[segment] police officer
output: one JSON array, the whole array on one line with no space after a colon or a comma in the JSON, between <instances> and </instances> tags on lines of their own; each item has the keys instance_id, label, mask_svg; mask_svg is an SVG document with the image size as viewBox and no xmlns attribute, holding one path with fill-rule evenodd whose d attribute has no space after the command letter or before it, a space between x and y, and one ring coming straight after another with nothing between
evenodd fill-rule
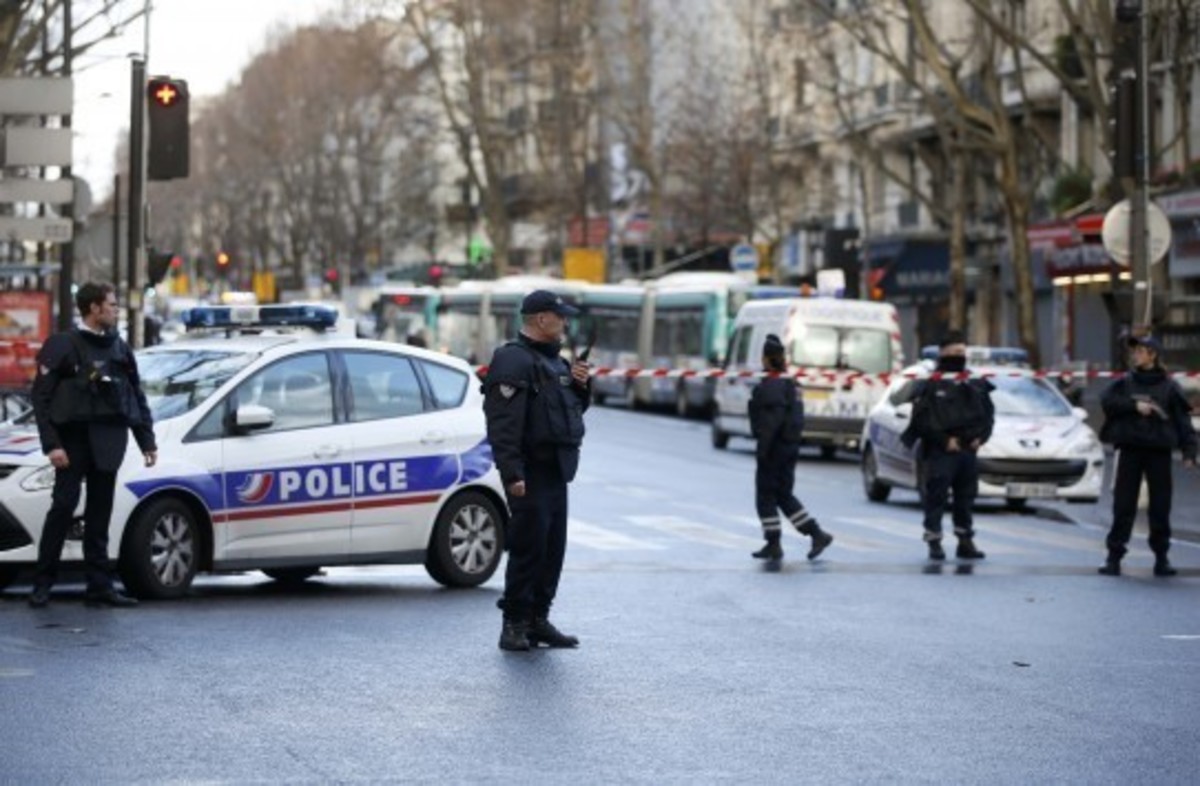
<instances>
[{"instance_id":1,"label":"police officer","mask_svg":"<svg viewBox=\"0 0 1200 786\"><path fill-rule=\"evenodd\" d=\"M812 542L806 558L814 560L833 542L833 536L823 530L795 496L793 491L803 418L803 402L798 394L796 382L788 376L769 376L761 381L752 391L749 408L751 430L757 441L756 450L755 501L766 544L751 556L772 561L782 558L780 509L800 533L811 537ZM787 371L787 363L784 345L776 335L772 334L765 337L762 362L765 371L780 373Z\"/></svg>"},{"instance_id":2,"label":"police officer","mask_svg":"<svg viewBox=\"0 0 1200 786\"><path fill-rule=\"evenodd\" d=\"M989 394L995 387L985 379L963 378L966 367L966 343L962 332L952 331L940 341L937 365L938 378L919 380L900 389L891 399L894 406L912 400L913 406L909 425L900 440L911 449L920 440L921 446L917 459L924 467L924 537L932 560L944 560L942 520L949 493L953 492L952 516L958 543L956 556L961 559L983 559L986 555L975 546L972 507L978 491L977 451L990 439L994 424L994 408Z\"/></svg>"},{"instance_id":3,"label":"police officer","mask_svg":"<svg viewBox=\"0 0 1200 786\"><path fill-rule=\"evenodd\" d=\"M548 619L560 578L566 546L568 503L567 485L575 477L584 430L583 414L590 400L590 379L586 362L569 363L560 356L568 318L580 312L554 293L539 289L524 297L521 309L524 324L519 337L496 350L484 382L485 406L488 436L512 514L509 530L509 552L503 597L498 604L504 613L499 648L509 651L525 651L540 644L555 647L577 647L578 638L561 633Z\"/></svg>"},{"instance_id":4,"label":"police officer","mask_svg":"<svg viewBox=\"0 0 1200 786\"><path fill-rule=\"evenodd\" d=\"M1113 523L1106 542L1108 554L1105 564L1099 569L1100 574L1117 576L1121 574L1120 561L1125 555L1135 519L1140 488L1144 476L1149 490L1149 545L1155 556L1154 575L1163 577L1177 574L1168 559L1171 531L1169 521L1172 499L1172 450L1181 449L1185 467L1194 468L1197 456L1197 438L1191 423L1188 404L1180 387L1167 373L1160 360L1162 347L1152 335L1130 339L1133 367L1130 373L1110 385L1101 398L1106 420L1101 432L1102 441L1113 443L1118 455L1113 496Z\"/></svg>"},{"instance_id":5,"label":"police officer","mask_svg":"<svg viewBox=\"0 0 1200 786\"><path fill-rule=\"evenodd\" d=\"M142 390L132 349L117 333L118 306L112 285L87 283L78 289L75 300L83 321L76 329L51 336L39 352L37 373L31 395L42 448L56 471L52 497L39 544L37 569L29 604L35 608L46 606L56 577L62 550L85 479L87 486L83 541L87 586L85 600L89 606L133 606L137 601L115 590L108 555L108 533L117 473L126 453L128 433L131 428L147 467L155 464L157 452L150 411Z\"/></svg>"}]
</instances>

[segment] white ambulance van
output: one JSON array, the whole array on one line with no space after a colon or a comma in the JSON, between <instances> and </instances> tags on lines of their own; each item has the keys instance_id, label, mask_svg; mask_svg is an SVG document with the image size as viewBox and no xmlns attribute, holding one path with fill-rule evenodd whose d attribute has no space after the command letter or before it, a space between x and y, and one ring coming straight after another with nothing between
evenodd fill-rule
<instances>
[{"instance_id":1,"label":"white ambulance van","mask_svg":"<svg viewBox=\"0 0 1200 786\"><path fill-rule=\"evenodd\" d=\"M716 411L712 426L712 442L716 448L725 448L731 436L751 437L747 406L757 378L736 376L740 373L761 371L762 348L767 334L778 335L786 347L791 371L814 372L801 380L806 417L804 443L821 447L822 455L830 459L838 448L858 450L865 418L887 388L887 378L879 376L900 371L904 366L898 315L894 305L877 302L828 298L792 298L748 301L738 311L725 364L727 376L718 380L715 393Z\"/></svg>"}]
</instances>

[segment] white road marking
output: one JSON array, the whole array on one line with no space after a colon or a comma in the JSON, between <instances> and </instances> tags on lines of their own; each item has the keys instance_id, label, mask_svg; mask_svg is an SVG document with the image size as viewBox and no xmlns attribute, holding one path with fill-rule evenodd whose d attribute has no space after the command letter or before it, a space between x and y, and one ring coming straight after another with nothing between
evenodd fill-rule
<instances>
[{"instance_id":1,"label":"white road marking","mask_svg":"<svg viewBox=\"0 0 1200 786\"><path fill-rule=\"evenodd\" d=\"M839 517L835 520L871 529L904 539L906 541L922 545L922 525L919 515L913 519L900 522L895 519L879 517L861 517L847 516ZM997 543L990 541L985 541L977 544L986 553L1010 555L1029 554L1031 550ZM945 537L953 541L953 526L947 521L944 526ZM977 526L977 531L983 531Z\"/></svg>"},{"instance_id":2,"label":"white road marking","mask_svg":"<svg viewBox=\"0 0 1200 786\"><path fill-rule=\"evenodd\" d=\"M1187 641L1200 640L1200 635L1194 634L1169 634L1160 637L1167 640L1180 640Z\"/></svg>"},{"instance_id":3,"label":"white road marking","mask_svg":"<svg viewBox=\"0 0 1200 786\"><path fill-rule=\"evenodd\" d=\"M622 517L636 525L667 533L688 540L712 546L737 548L758 547L761 543L761 538L752 538L731 533L721 529L680 517L667 515L660 516L644 515Z\"/></svg>"},{"instance_id":4,"label":"white road marking","mask_svg":"<svg viewBox=\"0 0 1200 786\"><path fill-rule=\"evenodd\" d=\"M661 550L665 548L663 545L649 541L639 539L570 517L568 524L568 542L572 545L577 545L597 550L610 551L626 550L630 551Z\"/></svg>"}]
</instances>

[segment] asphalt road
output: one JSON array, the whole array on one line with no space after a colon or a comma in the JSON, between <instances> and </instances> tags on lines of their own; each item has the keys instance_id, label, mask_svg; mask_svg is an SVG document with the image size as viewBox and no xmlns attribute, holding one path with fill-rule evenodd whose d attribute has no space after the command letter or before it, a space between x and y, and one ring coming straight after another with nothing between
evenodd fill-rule
<instances>
[{"instance_id":1,"label":"asphalt road","mask_svg":"<svg viewBox=\"0 0 1200 786\"><path fill-rule=\"evenodd\" d=\"M686 782L1195 783L1200 776L1200 547L1180 542L1172 553L1182 575L1155 580L1144 540L1135 545L1124 578L1098 577L1103 531L1044 516L983 508L977 518L983 563L927 563L914 495L900 494L887 506L865 502L851 456L832 463L808 458L798 469L798 493L837 540L817 563L805 562L806 539L787 531L783 570L768 573L748 554L760 543L752 498L753 457L748 442L713 451L705 424L599 407L587 415L590 430L580 477L573 490L571 540L555 620L584 641L580 649L513 655L497 651L499 578L477 591L446 591L413 568L338 569L291 591L254 574L203 578L190 599L118 611L84 609L79 586L67 586L44 612L27 609L18 586L0 597L0 783L258 782L269 783L438 782Z\"/></svg>"}]
</instances>

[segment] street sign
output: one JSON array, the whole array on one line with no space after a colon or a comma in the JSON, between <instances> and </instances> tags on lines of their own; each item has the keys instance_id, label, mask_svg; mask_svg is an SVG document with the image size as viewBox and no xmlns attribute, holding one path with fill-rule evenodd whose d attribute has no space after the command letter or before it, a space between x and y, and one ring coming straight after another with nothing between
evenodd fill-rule
<instances>
[{"instance_id":1,"label":"street sign","mask_svg":"<svg viewBox=\"0 0 1200 786\"><path fill-rule=\"evenodd\" d=\"M1130 226L1131 202L1125 199L1113 206L1105 215L1102 227L1102 241L1105 249L1115 260L1129 266L1131 257ZM1147 202L1147 224L1149 235L1149 263L1153 264L1161 261L1170 249L1172 234L1170 222L1164 211L1155 202Z\"/></svg>"},{"instance_id":2,"label":"street sign","mask_svg":"<svg viewBox=\"0 0 1200 786\"><path fill-rule=\"evenodd\" d=\"M3 130L3 152L0 156L0 164L7 166L70 166L72 161L72 129L64 128L14 127Z\"/></svg>"},{"instance_id":3,"label":"street sign","mask_svg":"<svg viewBox=\"0 0 1200 786\"><path fill-rule=\"evenodd\" d=\"M38 77L34 78L10 78L0 79L0 115L64 115L72 113L73 103L73 83L70 77Z\"/></svg>"},{"instance_id":4,"label":"street sign","mask_svg":"<svg viewBox=\"0 0 1200 786\"><path fill-rule=\"evenodd\" d=\"M29 202L51 204L65 204L74 201L74 184L72 180L52 180L48 181L22 178L0 180L0 203L8 203Z\"/></svg>"},{"instance_id":5,"label":"street sign","mask_svg":"<svg viewBox=\"0 0 1200 786\"><path fill-rule=\"evenodd\" d=\"M840 268L830 268L817 271L816 278L818 297L832 297L839 298L845 296L846 284L845 271Z\"/></svg>"},{"instance_id":6,"label":"street sign","mask_svg":"<svg viewBox=\"0 0 1200 786\"><path fill-rule=\"evenodd\" d=\"M71 241L73 234L73 228L71 219L48 217L20 217L0 216L0 238L12 241L45 242L54 242L61 243Z\"/></svg>"},{"instance_id":7,"label":"street sign","mask_svg":"<svg viewBox=\"0 0 1200 786\"><path fill-rule=\"evenodd\" d=\"M759 264L759 256L757 251L754 246L744 243L735 245L731 248L729 256L731 269L735 272L756 272Z\"/></svg>"}]
</instances>

